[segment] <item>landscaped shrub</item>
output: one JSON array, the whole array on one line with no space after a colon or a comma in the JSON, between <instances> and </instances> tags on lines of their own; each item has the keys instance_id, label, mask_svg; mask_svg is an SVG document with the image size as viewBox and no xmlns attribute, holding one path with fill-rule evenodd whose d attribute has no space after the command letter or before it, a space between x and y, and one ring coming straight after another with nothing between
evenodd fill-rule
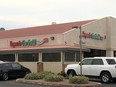
<instances>
[{"instance_id":1,"label":"landscaped shrub","mask_svg":"<svg viewBox=\"0 0 116 87\"><path fill-rule=\"evenodd\" d=\"M48 75L54 75L54 73L50 71L43 71L45 72L40 72L38 73L40 78L43 79Z\"/></svg>"},{"instance_id":2,"label":"landscaped shrub","mask_svg":"<svg viewBox=\"0 0 116 87\"><path fill-rule=\"evenodd\" d=\"M63 81L63 76L54 74L54 73L50 71L46 71L44 72L34 73L30 73L25 76L24 78L29 80L33 80L44 79L47 81L56 82Z\"/></svg>"},{"instance_id":3,"label":"landscaped shrub","mask_svg":"<svg viewBox=\"0 0 116 87\"><path fill-rule=\"evenodd\" d=\"M30 80L34 80L41 79L41 76L37 73L31 73L27 74L24 78Z\"/></svg>"},{"instance_id":4,"label":"landscaped shrub","mask_svg":"<svg viewBox=\"0 0 116 87\"><path fill-rule=\"evenodd\" d=\"M60 75L64 77L66 77L66 75L64 71L62 71L59 73L57 74Z\"/></svg>"},{"instance_id":5,"label":"landscaped shrub","mask_svg":"<svg viewBox=\"0 0 116 87\"><path fill-rule=\"evenodd\" d=\"M50 75L45 76L44 80L45 78L45 81L55 82L58 82L63 81L63 76L59 75L52 74Z\"/></svg>"},{"instance_id":6,"label":"landscaped shrub","mask_svg":"<svg viewBox=\"0 0 116 87\"><path fill-rule=\"evenodd\" d=\"M75 84L88 84L89 83L89 79L87 77L83 76L73 76L75 77L70 77L69 80L70 83Z\"/></svg>"}]
</instances>

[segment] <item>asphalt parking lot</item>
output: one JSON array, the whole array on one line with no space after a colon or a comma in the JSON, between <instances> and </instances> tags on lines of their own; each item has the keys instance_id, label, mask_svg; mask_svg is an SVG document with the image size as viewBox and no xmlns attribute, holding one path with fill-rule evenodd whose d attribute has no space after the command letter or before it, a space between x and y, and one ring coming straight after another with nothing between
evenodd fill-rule
<instances>
[{"instance_id":1,"label":"asphalt parking lot","mask_svg":"<svg viewBox=\"0 0 116 87\"><path fill-rule=\"evenodd\" d=\"M46 86L40 85L26 84L20 83L16 83L16 80L14 79L6 81L4 81L0 80L0 87L54 87L52 86ZM116 87L116 81L115 83L103 84L102 83L102 87Z\"/></svg>"},{"instance_id":2,"label":"asphalt parking lot","mask_svg":"<svg viewBox=\"0 0 116 87\"><path fill-rule=\"evenodd\" d=\"M49 86L38 85L28 84L16 83L16 80L13 79L13 80L4 81L0 80L0 87L51 87Z\"/></svg>"},{"instance_id":3,"label":"asphalt parking lot","mask_svg":"<svg viewBox=\"0 0 116 87\"><path fill-rule=\"evenodd\" d=\"M111 83L109 84L103 84L102 87L116 87L116 83Z\"/></svg>"}]
</instances>

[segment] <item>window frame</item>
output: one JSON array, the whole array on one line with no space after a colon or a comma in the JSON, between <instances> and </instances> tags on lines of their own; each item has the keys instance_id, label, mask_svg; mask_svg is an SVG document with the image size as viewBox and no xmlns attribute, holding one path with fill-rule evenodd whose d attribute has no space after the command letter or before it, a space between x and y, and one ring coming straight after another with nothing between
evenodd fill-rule
<instances>
[{"instance_id":1,"label":"window frame","mask_svg":"<svg viewBox=\"0 0 116 87\"><path fill-rule=\"evenodd\" d=\"M18 54L18 60L19 62L38 62L39 59L39 53L20 53ZM34 56L35 58L33 58L33 54L36 55ZM27 57L27 60L26 60L26 57ZM26 55L27 55L27 56ZM26 56L26 57L25 57Z\"/></svg>"}]
</instances>

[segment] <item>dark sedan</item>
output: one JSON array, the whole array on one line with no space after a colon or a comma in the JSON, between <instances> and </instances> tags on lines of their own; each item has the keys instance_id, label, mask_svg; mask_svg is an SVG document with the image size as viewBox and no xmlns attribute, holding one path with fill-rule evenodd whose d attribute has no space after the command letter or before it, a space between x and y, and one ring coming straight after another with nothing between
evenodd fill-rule
<instances>
[{"instance_id":1,"label":"dark sedan","mask_svg":"<svg viewBox=\"0 0 116 87\"><path fill-rule=\"evenodd\" d=\"M14 78L15 76L15 78L19 77L23 77L27 74L31 72L29 69L17 63L9 62L0 62L0 78L4 80L8 80L10 78Z\"/></svg>"}]
</instances>

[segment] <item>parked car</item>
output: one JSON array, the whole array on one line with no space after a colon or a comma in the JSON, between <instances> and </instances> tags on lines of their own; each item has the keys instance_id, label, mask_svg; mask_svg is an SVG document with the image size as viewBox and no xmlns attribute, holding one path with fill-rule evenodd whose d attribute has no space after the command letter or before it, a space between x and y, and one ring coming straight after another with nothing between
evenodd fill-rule
<instances>
[{"instance_id":1,"label":"parked car","mask_svg":"<svg viewBox=\"0 0 116 87\"><path fill-rule=\"evenodd\" d=\"M116 58L114 57L96 57L92 58L86 58L82 60L83 61L78 64L71 64L67 65L67 67L65 69L65 73L70 76L79 75L80 75L80 65L82 65L82 75L84 75L90 77L99 78L101 81L102 82L106 83L111 82L115 77L116 79Z\"/></svg>"},{"instance_id":2,"label":"parked car","mask_svg":"<svg viewBox=\"0 0 116 87\"><path fill-rule=\"evenodd\" d=\"M4 80L7 80L12 77L12 78L16 77L14 78L20 77L24 77L26 74L31 72L29 69L17 63L9 62L0 62L0 78Z\"/></svg>"}]
</instances>

